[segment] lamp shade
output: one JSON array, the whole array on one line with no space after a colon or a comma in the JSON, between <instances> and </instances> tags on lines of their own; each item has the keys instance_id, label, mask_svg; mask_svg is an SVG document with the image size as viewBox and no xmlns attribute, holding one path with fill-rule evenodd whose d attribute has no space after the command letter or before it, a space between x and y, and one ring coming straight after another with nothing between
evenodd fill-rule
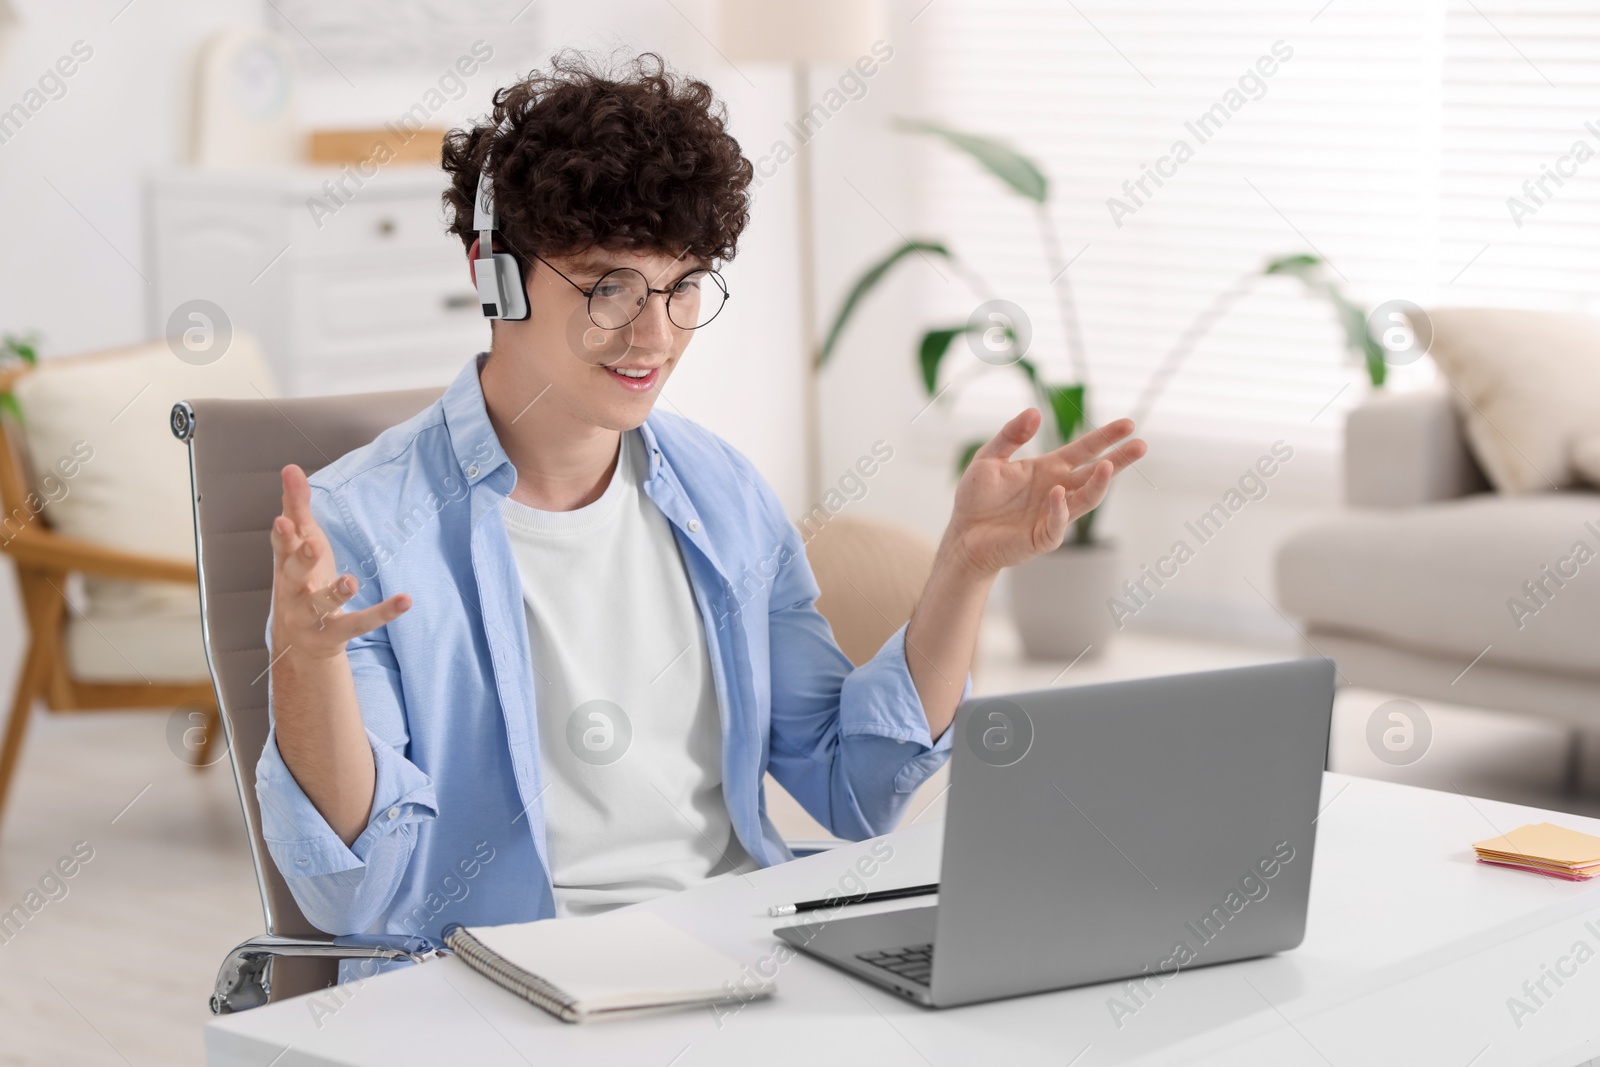
<instances>
[{"instance_id":1,"label":"lamp shade","mask_svg":"<svg viewBox=\"0 0 1600 1067\"><path fill-rule=\"evenodd\" d=\"M872 44L884 36L885 22L880 0L809 0L803 3L792 0L721 0L720 20L722 51L730 61L833 64L848 64L869 53Z\"/></svg>"}]
</instances>

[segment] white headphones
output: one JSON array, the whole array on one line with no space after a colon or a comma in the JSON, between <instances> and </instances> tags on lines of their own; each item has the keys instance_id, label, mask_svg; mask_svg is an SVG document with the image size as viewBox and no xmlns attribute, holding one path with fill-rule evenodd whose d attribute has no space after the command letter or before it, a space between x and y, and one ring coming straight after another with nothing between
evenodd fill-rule
<instances>
[{"instance_id":1,"label":"white headphones","mask_svg":"<svg viewBox=\"0 0 1600 1067\"><path fill-rule=\"evenodd\" d=\"M480 174L475 201L473 229L479 232L479 257L475 262L475 280L484 316L489 319L526 320L529 314L525 288L517 261L512 254L493 252L493 234L497 227L487 156Z\"/></svg>"}]
</instances>

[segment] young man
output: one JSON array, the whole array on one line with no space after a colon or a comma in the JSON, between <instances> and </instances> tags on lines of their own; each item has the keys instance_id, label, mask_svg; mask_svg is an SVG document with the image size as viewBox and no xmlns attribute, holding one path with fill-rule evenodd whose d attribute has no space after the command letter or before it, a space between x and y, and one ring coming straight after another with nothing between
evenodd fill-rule
<instances>
[{"instance_id":1,"label":"young man","mask_svg":"<svg viewBox=\"0 0 1600 1067\"><path fill-rule=\"evenodd\" d=\"M527 318L494 322L491 350L470 360L438 402L309 478L295 465L282 469L283 514L274 521L269 697L273 726L257 769L266 844L309 920L325 931L437 934L446 922L488 924L588 914L791 858L766 813L761 780L768 771L833 834L857 840L894 829L913 791L946 760L983 606L997 572L1060 545L1070 521L1098 504L1115 472L1145 453L1123 419L1035 460L1010 458L1039 428L1038 411L1019 413L979 452L958 484L952 516L915 615L871 661L854 670L812 602L818 593L798 532L756 467L715 435L655 405L694 334L721 306L722 286L710 268L736 253L752 172L708 87L643 56L617 77L569 57L497 94L491 123L452 132L444 151L453 224L474 264L485 252L473 227L474 197L486 167L498 216L494 250L515 257L526 290Z\"/></svg>"}]
</instances>

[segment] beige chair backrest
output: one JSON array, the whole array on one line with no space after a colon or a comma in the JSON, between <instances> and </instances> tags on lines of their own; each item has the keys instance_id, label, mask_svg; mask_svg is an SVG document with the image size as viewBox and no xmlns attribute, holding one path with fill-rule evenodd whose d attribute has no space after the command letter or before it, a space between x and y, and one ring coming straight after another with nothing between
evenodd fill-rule
<instances>
[{"instance_id":1,"label":"beige chair backrest","mask_svg":"<svg viewBox=\"0 0 1600 1067\"><path fill-rule=\"evenodd\" d=\"M304 917L264 845L255 790L255 764L264 745L268 728L265 628L270 606L273 564L269 533L272 521L281 511L281 468L295 462L309 474L374 439L381 431L414 415L441 396L442 388L338 396L272 400L199 399L177 403L172 410L172 432L189 445L202 621L207 656L245 818L269 935L304 936L318 933Z\"/></svg>"},{"instance_id":2,"label":"beige chair backrest","mask_svg":"<svg viewBox=\"0 0 1600 1067\"><path fill-rule=\"evenodd\" d=\"M857 667L872 658L894 632L909 620L929 577L936 552L935 546L914 530L883 520L838 516L814 532L804 526L806 554L821 591L815 606L829 623L839 646Z\"/></svg>"}]
</instances>

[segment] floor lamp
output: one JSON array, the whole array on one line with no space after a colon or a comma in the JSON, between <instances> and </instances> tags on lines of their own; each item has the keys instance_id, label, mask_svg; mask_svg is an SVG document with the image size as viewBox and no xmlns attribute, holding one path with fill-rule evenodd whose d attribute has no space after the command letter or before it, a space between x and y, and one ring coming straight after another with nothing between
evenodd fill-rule
<instances>
[{"instance_id":1,"label":"floor lamp","mask_svg":"<svg viewBox=\"0 0 1600 1067\"><path fill-rule=\"evenodd\" d=\"M805 119L811 106L810 67L814 64L850 65L870 53L871 45L884 36L882 12L877 0L811 0L805 4L767 0L721 0L722 53L731 64L772 62L788 64L792 67L795 117L784 139L794 138L797 197L799 299L802 351L805 362L802 392L805 443L804 470L807 499L813 503L821 497L821 445L820 408L815 358L819 347L815 264L814 187L811 142L820 126Z\"/></svg>"}]
</instances>

